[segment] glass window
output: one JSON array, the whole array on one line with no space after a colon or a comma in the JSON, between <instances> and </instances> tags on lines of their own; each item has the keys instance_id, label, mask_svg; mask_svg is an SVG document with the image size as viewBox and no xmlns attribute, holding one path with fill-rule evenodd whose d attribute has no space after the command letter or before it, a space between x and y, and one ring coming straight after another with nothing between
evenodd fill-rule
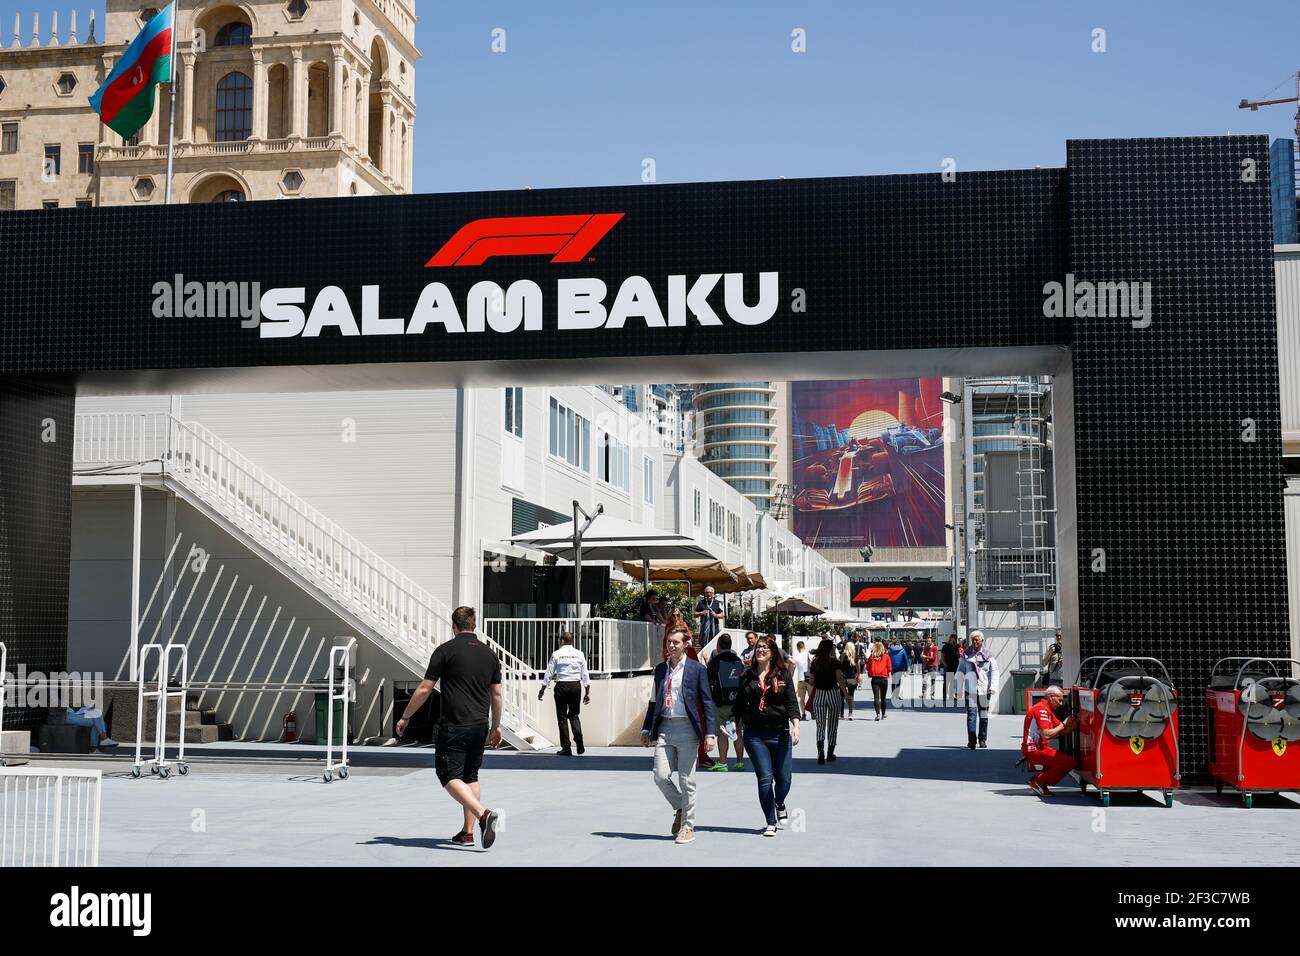
<instances>
[{"instance_id":1,"label":"glass window","mask_svg":"<svg viewBox=\"0 0 1300 956\"><path fill-rule=\"evenodd\" d=\"M655 499L655 481L654 462L652 458L644 457L644 499L647 504L653 504Z\"/></svg>"},{"instance_id":2,"label":"glass window","mask_svg":"<svg viewBox=\"0 0 1300 956\"><path fill-rule=\"evenodd\" d=\"M249 77L239 72L230 72L218 81L216 92L216 142L242 141L251 137L252 110L252 83Z\"/></svg>"},{"instance_id":3,"label":"glass window","mask_svg":"<svg viewBox=\"0 0 1300 956\"><path fill-rule=\"evenodd\" d=\"M7 123L0 123L0 154L12 154L17 152L18 148L18 122L9 122Z\"/></svg>"},{"instance_id":4,"label":"glass window","mask_svg":"<svg viewBox=\"0 0 1300 956\"><path fill-rule=\"evenodd\" d=\"M75 207L80 209L85 208L93 208L94 204L92 199L86 198L80 198L75 200Z\"/></svg>"},{"instance_id":5,"label":"glass window","mask_svg":"<svg viewBox=\"0 0 1300 956\"><path fill-rule=\"evenodd\" d=\"M213 46L219 47L242 46L252 46L251 26L241 22L231 22L218 30Z\"/></svg>"},{"instance_id":6,"label":"glass window","mask_svg":"<svg viewBox=\"0 0 1300 956\"><path fill-rule=\"evenodd\" d=\"M78 145L78 173L83 174L90 175L94 173L94 144L82 144Z\"/></svg>"},{"instance_id":7,"label":"glass window","mask_svg":"<svg viewBox=\"0 0 1300 956\"><path fill-rule=\"evenodd\" d=\"M508 433L520 438L523 438L523 404L522 387L506 387L504 391L504 430Z\"/></svg>"},{"instance_id":8,"label":"glass window","mask_svg":"<svg viewBox=\"0 0 1300 956\"><path fill-rule=\"evenodd\" d=\"M57 176L61 174L61 146L57 144L47 144L44 148L44 168L46 176Z\"/></svg>"},{"instance_id":9,"label":"glass window","mask_svg":"<svg viewBox=\"0 0 1300 956\"><path fill-rule=\"evenodd\" d=\"M699 527L701 522L701 494L698 489L694 491L693 500L694 504L693 513L695 527Z\"/></svg>"}]
</instances>

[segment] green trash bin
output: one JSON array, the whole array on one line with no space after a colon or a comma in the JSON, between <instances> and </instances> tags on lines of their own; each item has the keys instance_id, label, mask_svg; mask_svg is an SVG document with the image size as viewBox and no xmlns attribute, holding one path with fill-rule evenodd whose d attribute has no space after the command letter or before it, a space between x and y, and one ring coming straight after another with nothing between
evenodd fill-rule
<instances>
[{"instance_id":1,"label":"green trash bin","mask_svg":"<svg viewBox=\"0 0 1300 956\"><path fill-rule=\"evenodd\" d=\"M315 696L315 740L318 745L325 745L328 733L328 719L327 704L329 696L327 692L317 692ZM334 746L341 746L346 732L343 715L343 700L334 700Z\"/></svg>"},{"instance_id":2,"label":"green trash bin","mask_svg":"<svg viewBox=\"0 0 1300 956\"><path fill-rule=\"evenodd\" d=\"M1021 668L1012 670L1014 699L1013 700L1013 713L1020 715L1027 713L1025 703L1027 690L1035 685L1035 680L1038 673L1037 669L1027 669Z\"/></svg>"}]
</instances>

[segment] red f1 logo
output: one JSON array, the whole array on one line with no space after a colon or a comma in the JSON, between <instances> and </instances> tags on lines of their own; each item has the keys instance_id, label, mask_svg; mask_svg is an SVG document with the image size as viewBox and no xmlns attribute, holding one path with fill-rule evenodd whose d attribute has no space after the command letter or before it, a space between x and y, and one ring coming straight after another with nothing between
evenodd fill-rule
<instances>
[{"instance_id":1,"label":"red f1 logo","mask_svg":"<svg viewBox=\"0 0 1300 956\"><path fill-rule=\"evenodd\" d=\"M852 599L852 603L863 603L878 600L882 600L888 603L897 602L907 591L907 587L873 587L869 586L864 588Z\"/></svg>"},{"instance_id":2,"label":"red f1 logo","mask_svg":"<svg viewBox=\"0 0 1300 956\"><path fill-rule=\"evenodd\" d=\"M482 264L490 257L553 254L552 263L569 263L581 261L625 214L619 213L491 218L473 221L460 228L427 263L425 267L444 266L473 266Z\"/></svg>"}]
</instances>

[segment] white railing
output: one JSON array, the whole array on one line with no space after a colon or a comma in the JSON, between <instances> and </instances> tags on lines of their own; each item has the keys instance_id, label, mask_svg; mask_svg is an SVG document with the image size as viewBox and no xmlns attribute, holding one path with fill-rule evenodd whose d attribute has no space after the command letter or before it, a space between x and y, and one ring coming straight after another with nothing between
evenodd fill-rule
<instances>
[{"instance_id":1,"label":"white railing","mask_svg":"<svg viewBox=\"0 0 1300 956\"><path fill-rule=\"evenodd\" d=\"M272 553L275 557L363 623L403 657L415 672L422 673L435 646L452 637L449 608L202 425L178 420L167 413L100 413L75 416L74 469L83 472L118 467L143 470L151 463ZM518 694L507 693L505 719L523 727L535 726L529 717L533 710ZM510 674L525 675L531 670L504 648L496 647Z\"/></svg>"},{"instance_id":2,"label":"white railing","mask_svg":"<svg viewBox=\"0 0 1300 956\"><path fill-rule=\"evenodd\" d=\"M22 767L0 769L0 867L39 866L98 866L101 789L101 772L97 770L76 770Z\"/></svg>"},{"instance_id":3,"label":"white railing","mask_svg":"<svg viewBox=\"0 0 1300 956\"><path fill-rule=\"evenodd\" d=\"M577 619L573 618L518 619L496 618L484 620L482 629L485 634L533 672L539 674L545 671L550 656L559 645L559 634L567 631L575 635L574 646L586 656L590 673L601 674L650 670L659 661L663 630L646 622L600 618Z\"/></svg>"},{"instance_id":4,"label":"white railing","mask_svg":"<svg viewBox=\"0 0 1300 956\"><path fill-rule=\"evenodd\" d=\"M3 721L7 692L6 684L7 676L7 646L0 641L0 768L6 765L3 750Z\"/></svg>"}]
</instances>

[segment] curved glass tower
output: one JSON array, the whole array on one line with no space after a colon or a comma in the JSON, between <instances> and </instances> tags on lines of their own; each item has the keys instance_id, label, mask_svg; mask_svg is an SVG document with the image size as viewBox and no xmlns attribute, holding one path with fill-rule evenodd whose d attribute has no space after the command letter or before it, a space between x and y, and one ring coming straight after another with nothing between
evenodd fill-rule
<instances>
[{"instance_id":1,"label":"curved glass tower","mask_svg":"<svg viewBox=\"0 0 1300 956\"><path fill-rule=\"evenodd\" d=\"M694 400L696 446L702 463L737 490L751 499L760 512L767 512L773 498L776 479L774 455L777 443L775 434L774 403L776 389L771 382L729 382L698 384Z\"/></svg>"}]
</instances>

